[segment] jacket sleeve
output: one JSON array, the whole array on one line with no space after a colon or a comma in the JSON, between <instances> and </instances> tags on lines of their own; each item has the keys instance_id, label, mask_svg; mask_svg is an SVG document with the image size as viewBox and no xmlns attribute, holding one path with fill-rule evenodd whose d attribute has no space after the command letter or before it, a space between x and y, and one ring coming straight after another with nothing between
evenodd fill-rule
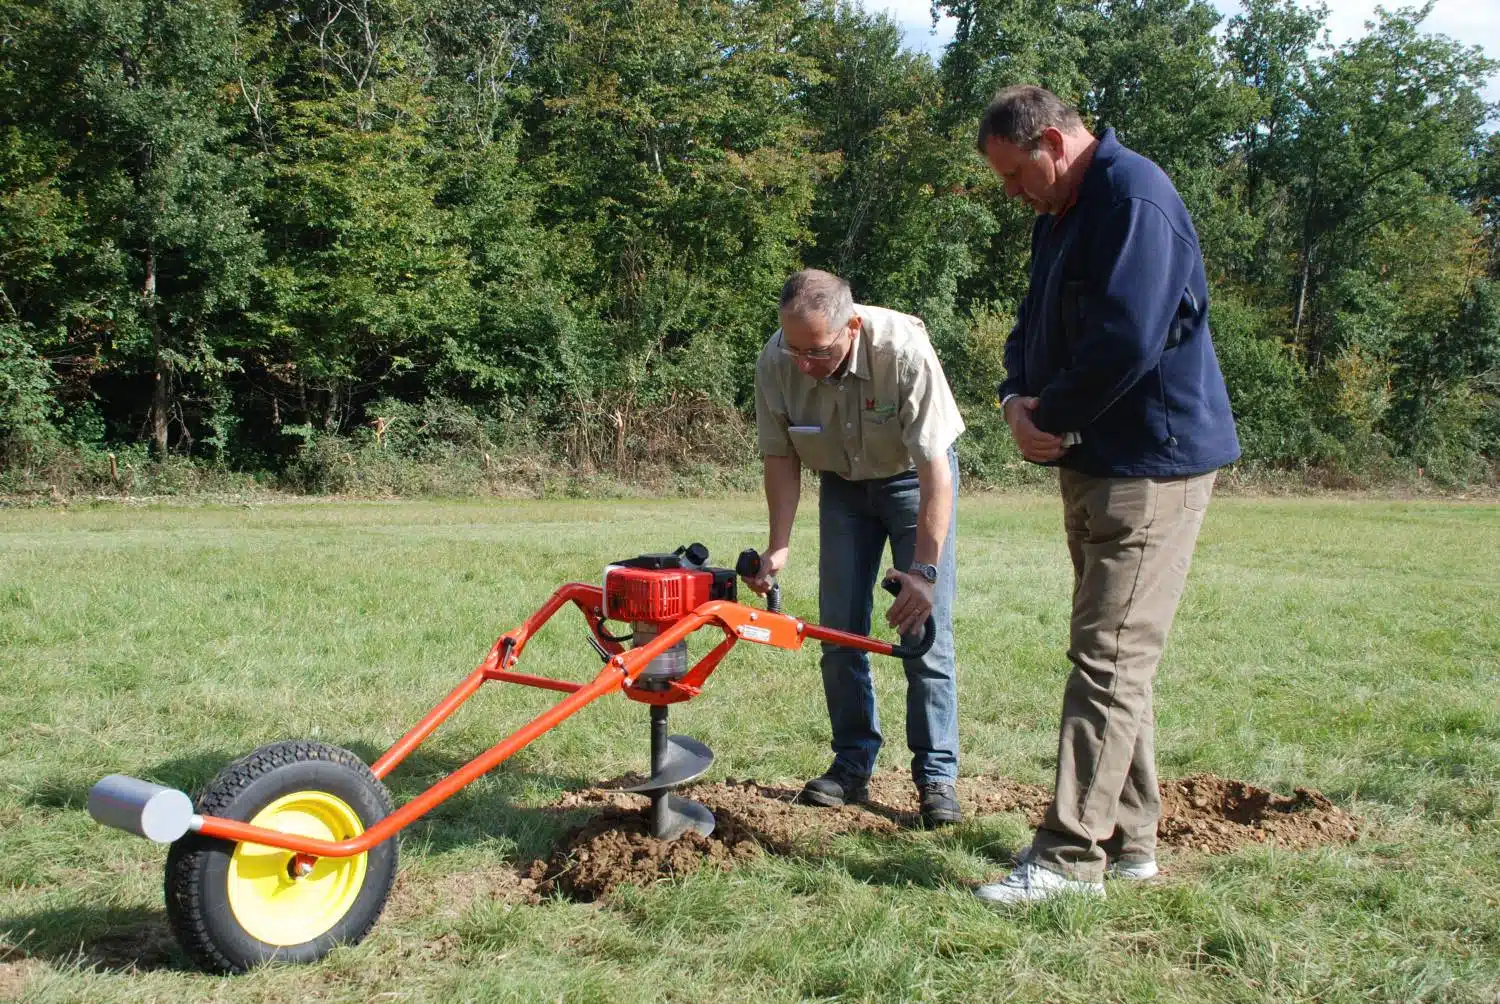
<instances>
[{"instance_id":1,"label":"jacket sleeve","mask_svg":"<svg viewBox=\"0 0 1500 1004\"><path fill-rule=\"evenodd\" d=\"M1015 323L1005 343L1003 357L1006 376L997 387L997 399L1001 401L1013 394L1025 394L1024 360L1025 354L1025 322L1029 295L1021 300Z\"/></svg>"},{"instance_id":2,"label":"jacket sleeve","mask_svg":"<svg viewBox=\"0 0 1500 1004\"><path fill-rule=\"evenodd\" d=\"M997 401L1002 401L1011 394L1026 394L1025 361L1025 348L1026 322L1031 296L1029 289L1027 295L1022 298L1018 307L1015 323L1004 347L1003 362L1006 372L1005 377L997 387ZM1034 223L1032 231L1030 265L1034 263L1040 227Z\"/></svg>"},{"instance_id":3,"label":"jacket sleeve","mask_svg":"<svg viewBox=\"0 0 1500 1004\"><path fill-rule=\"evenodd\" d=\"M1131 198L1114 207L1103 222L1091 252L1079 327L1069 351L1070 365L1056 373L1041 392L1033 420L1038 429L1055 434L1083 430L1158 364L1195 260L1194 246L1177 234L1161 209L1149 201Z\"/></svg>"}]
</instances>

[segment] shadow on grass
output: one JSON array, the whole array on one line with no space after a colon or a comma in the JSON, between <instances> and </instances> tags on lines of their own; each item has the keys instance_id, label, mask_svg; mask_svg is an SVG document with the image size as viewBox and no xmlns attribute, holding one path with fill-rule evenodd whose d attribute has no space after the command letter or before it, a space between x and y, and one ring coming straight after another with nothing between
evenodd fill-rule
<instances>
[{"instance_id":1,"label":"shadow on grass","mask_svg":"<svg viewBox=\"0 0 1500 1004\"><path fill-rule=\"evenodd\" d=\"M222 750L212 750L163 762L157 765L122 769L117 772L130 774L163 786L195 793L209 782L221 768L247 751L233 752ZM27 804L46 808L83 810L86 806L89 791L98 778L85 781L70 779L45 779L24 796Z\"/></svg>"},{"instance_id":2,"label":"shadow on grass","mask_svg":"<svg viewBox=\"0 0 1500 1004\"><path fill-rule=\"evenodd\" d=\"M581 818L577 812L516 804L535 789L582 790L598 780L580 775L560 775L504 763L484 776L485 784L481 790L471 785L459 790L412 824L404 834L407 842L422 846L428 854L439 854L471 844L498 840L514 841L517 855L524 860L544 856L558 836ZM471 760L420 748L403 760L384 780L397 806L424 792L442 778L452 774ZM386 751L356 742L348 748L370 764Z\"/></svg>"},{"instance_id":3,"label":"shadow on grass","mask_svg":"<svg viewBox=\"0 0 1500 1004\"><path fill-rule=\"evenodd\" d=\"M119 973L189 968L170 933L163 910L143 908L107 908L80 906L41 911L20 916L0 916L0 960L11 961L21 958L43 959L56 967Z\"/></svg>"},{"instance_id":4,"label":"shadow on grass","mask_svg":"<svg viewBox=\"0 0 1500 1004\"><path fill-rule=\"evenodd\" d=\"M571 791L622 786L638 779L632 775L612 782L580 775L563 775L534 770L512 761L486 774L481 784L464 787L410 825L401 834L404 853L420 859L475 845L494 845L497 858L523 868L535 860L548 858L570 830L591 818L596 810L585 806L524 805L540 791ZM775 856L836 865L861 882L935 887L965 883L943 862L942 843L962 845L1000 863L1009 857L1008 841L970 823L923 835L919 814L871 801L862 809L897 826L901 832L852 834L838 841L788 839L788 834L765 831L751 815L715 810L722 823L748 837ZM196 795L225 766L248 752L215 749L134 769L138 776ZM418 748L384 780L398 807L462 767L469 760L438 750ZM83 810L89 784L46 781L28 793L29 803L53 808ZM132 941L127 935L112 935L101 954L125 965ZM355 741L346 747L367 763L374 763L386 750ZM761 797L793 802L801 788L761 788ZM164 921L158 916L153 921L166 938Z\"/></svg>"},{"instance_id":5,"label":"shadow on grass","mask_svg":"<svg viewBox=\"0 0 1500 1004\"><path fill-rule=\"evenodd\" d=\"M798 847L791 854L805 860L825 862L839 866L855 879L872 884L931 888L971 886L969 874L953 868L950 851L957 850L988 861L991 869L1003 874L1015 866L1017 855L1029 840L1029 829L1022 825L1017 833L997 832L995 827L977 819L931 831L921 831L916 815L887 810L880 815L901 820L912 816L912 832L893 834L874 832L852 835L837 843L824 847Z\"/></svg>"},{"instance_id":6,"label":"shadow on grass","mask_svg":"<svg viewBox=\"0 0 1500 1004\"><path fill-rule=\"evenodd\" d=\"M576 821L577 814L520 806L516 802L537 789L576 790L588 787L598 779L576 775L562 776L504 763L486 776L483 789L464 787L407 828L404 836L432 853L442 853L471 843L513 839L518 855L543 856L553 840ZM150 765L141 765L121 771L196 796L226 765L250 752L214 749ZM463 766L469 760L418 748L384 780L397 807ZM84 811L89 791L96 780L67 779L45 779L23 797L29 805L52 809ZM358 741L346 747L369 765L386 750Z\"/></svg>"},{"instance_id":7,"label":"shadow on grass","mask_svg":"<svg viewBox=\"0 0 1500 1004\"><path fill-rule=\"evenodd\" d=\"M904 840L867 836L861 838L856 848L839 853L816 854L804 853L799 856L809 860L823 860L840 866L857 881L878 885L935 888L968 884L965 878L954 872L926 841Z\"/></svg>"}]
</instances>

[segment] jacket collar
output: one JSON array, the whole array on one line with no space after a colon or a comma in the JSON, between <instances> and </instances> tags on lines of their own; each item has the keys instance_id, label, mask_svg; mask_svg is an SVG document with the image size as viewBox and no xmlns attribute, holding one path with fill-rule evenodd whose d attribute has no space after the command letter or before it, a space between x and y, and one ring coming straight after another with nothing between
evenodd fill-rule
<instances>
[{"instance_id":1,"label":"jacket collar","mask_svg":"<svg viewBox=\"0 0 1500 1004\"><path fill-rule=\"evenodd\" d=\"M1100 135L1091 161L1080 184L1078 195L1074 202L1074 207L1089 197L1094 191L1107 184L1107 174L1125 148L1118 140L1113 128L1106 128Z\"/></svg>"}]
</instances>

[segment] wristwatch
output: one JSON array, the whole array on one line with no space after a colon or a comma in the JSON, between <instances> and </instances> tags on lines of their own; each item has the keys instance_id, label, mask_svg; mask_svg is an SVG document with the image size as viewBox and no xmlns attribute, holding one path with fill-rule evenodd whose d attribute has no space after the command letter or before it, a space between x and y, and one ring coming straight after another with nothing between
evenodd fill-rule
<instances>
[{"instance_id":1,"label":"wristwatch","mask_svg":"<svg viewBox=\"0 0 1500 1004\"><path fill-rule=\"evenodd\" d=\"M914 562L908 569L908 573L919 576L924 579L929 583L936 583L938 576L938 569L936 565L919 563Z\"/></svg>"}]
</instances>

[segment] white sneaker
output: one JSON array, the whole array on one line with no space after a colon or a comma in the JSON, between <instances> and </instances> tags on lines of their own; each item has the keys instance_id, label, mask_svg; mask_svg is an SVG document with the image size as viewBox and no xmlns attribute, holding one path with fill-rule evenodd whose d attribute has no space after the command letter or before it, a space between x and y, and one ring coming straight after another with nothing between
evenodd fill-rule
<instances>
[{"instance_id":1,"label":"white sneaker","mask_svg":"<svg viewBox=\"0 0 1500 1004\"><path fill-rule=\"evenodd\" d=\"M1106 878L1134 880L1148 880L1156 877L1160 871L1155 858L1142 861L1126 862L1117 860L1109 863L1106 870ZM1015 853L1014 858L1018 865L1024 865L1029 861L1033 847L1029 844Z\"/></svg>"},{"instance_id":2,"label":"white sneaker","mask_svg":"<svg viewBox=\"0 0 1500 1004\"><path fill-rule=\"evenodd\" d=\"M1154 858L1134 862L1116 861L1109 864L1106 871L1106 877L1119 879L1134 880L1146 880L1156 877L1160 871Z\"/></svg>"},{"instance_id":3,"label":"white sneaker","mask_svg":"<svg viewBox=\"0 0 1500 1004\"><path fill-rule=\"evenodd\" d=\"M1069 879L1058 873L1028 862L1019 865L1001 881L980 886L974 890L974 896L991 905L1006 905L1041 902L1061 895L1074 894L1098 897L1106 895L1103 881L1093 882Z\"/></svg>"}]
</instances>

